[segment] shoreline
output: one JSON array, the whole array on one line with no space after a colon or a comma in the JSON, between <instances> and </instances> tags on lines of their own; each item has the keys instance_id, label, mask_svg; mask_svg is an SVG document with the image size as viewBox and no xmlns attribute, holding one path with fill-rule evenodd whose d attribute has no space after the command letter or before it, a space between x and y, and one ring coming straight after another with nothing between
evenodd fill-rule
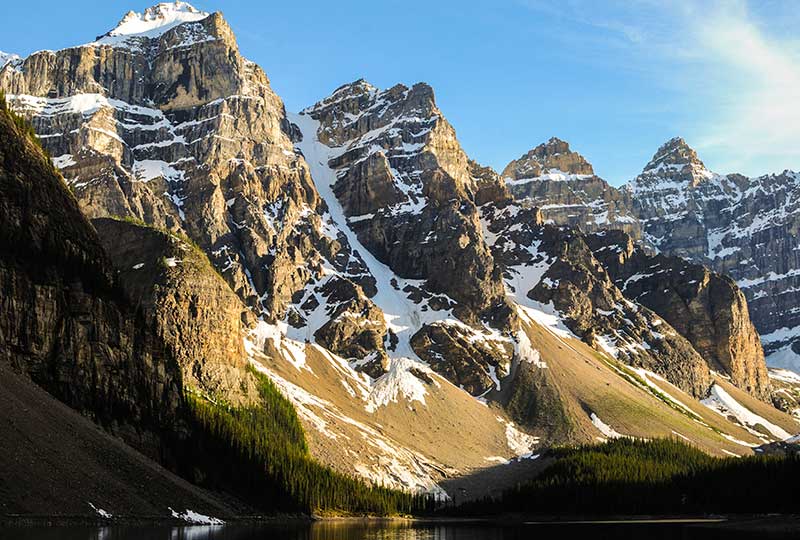
<instances>
[{"instance_id":1,"label":"shoreline","mask_svg":"<svg viewBox=\"0 0 800 540\"><path fill-rule=\"evenodd\" d=\"M174 518L162 516L122 516L109 519L89 516L69 515L11 515L0 515L0 527L122 527L133 526L212 527L257 525L303 525L347 523L382 524L480 524L502 526L520 526L631 525L671 525L724 526L736 527L740 525L770 525L784 528L790 525L792 529L800 530L800 516L792 514L773 514L763 515L741 514L719 515L683 515L655 516L651 515L611 516L526 515L514 514L495 516L452 517L400 516L348 516L286 515L270 516L264 515L238 516L223 520L223 524L188 523Z\"/></svg>"}]
</instances>

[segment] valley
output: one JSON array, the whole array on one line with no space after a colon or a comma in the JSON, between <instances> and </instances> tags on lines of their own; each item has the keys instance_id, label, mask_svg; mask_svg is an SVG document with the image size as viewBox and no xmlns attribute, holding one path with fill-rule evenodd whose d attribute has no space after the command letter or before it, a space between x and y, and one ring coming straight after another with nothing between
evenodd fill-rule
<instances>
[{"instance_id":1,"label":"valley","mask_svg":"<svg viewBox=\"0 0 800 540\"><path fill-rule=\"evenodd\" d=\"M469 158L428 83L378 88L362 79L347 83L297 113L288 112L263 69L246 58L222 12L205 13L182 1L127 13L113 29L82 45L22 57L0 53L0 287L0 377L5 460L0 463L0 512L6 515L48 515L110 520L113 516L207 524L249 516L337 516L429 514L448 505L508 497L511 489L548 473L573 449L589 445L676 444L704 464L790 457L800 450L800 364L795 357L796 209L796 172L751 177L711 173L682 138L667 141L635 179L617 189L595 174L590 162L555 137L510 162L501 174Z\"/></svg>"}]
</instances>

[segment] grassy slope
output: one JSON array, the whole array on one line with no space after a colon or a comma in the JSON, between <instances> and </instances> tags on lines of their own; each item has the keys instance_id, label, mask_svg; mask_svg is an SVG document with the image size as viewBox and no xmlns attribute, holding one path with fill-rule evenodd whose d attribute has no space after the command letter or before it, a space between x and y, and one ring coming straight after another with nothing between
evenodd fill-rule
<instances>
[{"instance_id":1,"label":"grassy slope","mask_svg":"<svg viewBox=\"0 0 800 540\"><path fill-rule=\"evenodd\" d=\"M761 442L746 430L704 406L667 382L652 379L663 391L684 404L694 413L694 417L671 405L645 386L633 372L605 357L578 340L560 338L536 323L524 325L534 347L538 349L550 372L550 376L565 400L574 424L574 441L594 442L601 434L590 422L588 411L592 411L604 422L621 434L644 438L675 437L675 431L686 438L694 445L710 453L722 455L724 450L738 454L753 453L748 447L737 444L723 437L720 432L754 445ZM727 384L727 388L742 403L791 432L800 431L800 426L789 416L751 398ZM628 373L627 377L620 374L620 370Z\"/></svg>"}]
</instances>

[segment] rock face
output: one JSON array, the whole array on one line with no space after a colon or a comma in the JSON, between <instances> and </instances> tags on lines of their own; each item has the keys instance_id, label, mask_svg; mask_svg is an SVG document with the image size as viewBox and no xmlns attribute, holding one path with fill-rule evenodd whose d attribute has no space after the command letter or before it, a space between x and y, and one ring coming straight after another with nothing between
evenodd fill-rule
<instances>
[{"instance_id":1,"label":"rock face","mask_svg":"<svg viewBox=\"0 0 800 540\"><path fill-rule=\"evenodd\" d=\"M359 79L298 114L287 114L261 68L243 58L224 18L176 2L126 16L117 27L88 44L59 51L0 58L0 82L14 108L29 119L76 197L69 203L93 219L111 263L93 235L102 289L114 292L119 324L86 332L107 341L131 341L130 351L106 355L137 377L131 358L186 383L185 389L234 404L252 404L255 391L245 366L267 375L293 403L309 434L310 452L343 472L401 488L435 490L442 476L484 467L499 457L529 455L542 438L557 442L593 441L599 428L590 413L614 414L628 405L659 412L659 429L642 429L640 417L630 421L637 436L657 436L686 418L650 391L650 381L671 381L682 398L705 397L716 369L761 398L769 387L742 357L757 353L741 295L728 280L697 270L706 285L686 293L677 275L666 286L678 291L667 306L641 299L617 280L633 267L608 258L597 232L608 227L641 236L631 209L631 191L617 191L595 175L588 162L555 138L514 162L501 175L467 158L426 83L380 90ZM59 287L101 287L68 274L82 268L67 252L56 256ZM38 332L78 304L64 300L20 333L32 344ZM73 381L78 375L59 376L50 365L34 370L43 381ZM101 380L102 400L125 400L113 392L131 392ZM465 436L455 452L442 446L442 438ZM9 298L45 293L13 285ZM172 367L161 366L149 340L158 343ZM110 318L93 307L79 324ZM141 399L143 404L161 402L148 386ZM710 429L700 437L708 446L719 433ZM31 242L22 236L5 242L18 248ZM35 219L56 219L42 210Z\"/></svg>"},{"instance_id":2,"label":"rock face","mask_svg":"<svg viewBox=\"0 0 800 540\"><path fill-rule=\"evenodd\" d=\"M356 252L374 257L368 265L378 281L377 290L364 292L378 303L387 321L406 321L390 325L386 340L389 356L416 355L454 383L479 396L494 388L497 373L507 374L514 353L508 339L496 333L510 330L514 316L507 304L500 274L485 243L476 203L509 197L497 174L469 161L455 137L455 132L436 106L432 89L422 82L409 88L400 84L383 92L361 80L345 85L292 120L300 126L299 147L312 165L318 188L324 192L337 221L348 234Z\"/></svg>"},{"instance_id":3,"label":"rock face","mask_svg":"<svg viewBox=\"0 0 800 540\"><path fill-rule=\"evenodd\" d=\"M761 399L768 399L769 385L757 337L750 321L764 334L760 321L770 317L765 312L775 313L783 298L748 290L773 281L759 276L790 280L792 276L777 268L762 274L753 266L763 257L733 246L736 226L729 222L739 210L745 221L752 221L748 213L763 203L752 203L744 209L739 204L762 190L748 188L751 180L737 175L721 176L710 172L682 139L676 138L663 145L634 182L617 190L594 176L590 165L563 142L555 139L541 145L507 167L503 175L511 192L520 204L540 206L545 221L580 229L593 234L588 239L594 253L626 297L652 309L673 325L709 363L712 369L730 375L735 384ZM622 222L597 221L593 208L600 208L605 200L615 200L613 207L623 213ZM650 247L666 255L679 255L733 277L739 286L720 275L684 261L661 258L650 261ZM657 262L669 268L647 280L630 282L624 289L625 280ZM619 258L638 261L622 272ZM774 219L758 220L760 227ZM778 329L774 321L768 332ZM785 333L778 332L776 338L785 338ZM635 242L646 249L633 248ZM786 254L785 261L795 256Z\"/></svg>"},{"instance_id":4,"label":"rock face","mask_svg":"<svg viewBox=\"0 0 800 540\"><path fill-rule=\"evenodd\" d=\"M691 395L704 396L711 384L709 370L704 360L685 338L661 318L642 305L628 301L614 283L604 267L595 257L582 235L571 230L546 224L538 210L511 204L482 206L485 226L495 258L503 266L506 286L527 317L541 318L541 313L547 314L543 320L557 331L567 335L571 332L592 346L629 365L646 369L665 378Z\"/></svg>"},{"instance_id":5,"label":"rock face","mask_svg":"<svg viewBox=\"0 0 800 540\"><path fill-rule=\"evenodd\" d=\"M179 420L182 403L181 373L177 363L141 314L125 301L95 231L83 215L58 174L36 146L15 127L8 113L0 109L0 252L0 281L3 293L0 303L0 359L26 375L55 396L151 455L160 455L159 433Z\"/></svg>"},{"instance_id":6,"label":"rock face","mask_svg":"<svg viewBox=\"0 0 800 540\"><path fill-rule=\"evenodd\" d=\"M330 218L314 186L304 159L295 152L282 102L271 89L262 69L240 56L235 38L220 13L205 14L183 3L158 5L141 15L128 14L114 30L86 45L54 52L42 52L7 65L0 72L0 87L6 90L13 106L30 120L74 192L85 214L93 218L114 216L133 217L154 226L185 234L200 246L243 302L270 323L289 324L296 335L314 336L323 322L311 319L321 312L339 317L343 291L349 291L350 299L369 311L375 325L384 325L362 291L374 294L374 280ZM330 326L321 332L336 342L333 349L344 354L366 354L366 347L342 345L342 332L355 335L359 321L340 318L335 331ZM369 338L358 334L361 343L380 344L385 328ZM324 304L329 295L317 291L338 288L335 305ZM326 283L331 279L352 282L343 286Z\"/></svg>"},{"instance_id":7,"label":"rock face","mask_svg":"<svg viewBox=\"0 0 800 540\"><path fill-rule=\"evenodd\" d=\"M565 225L586 232L593 232L609 228L624 230L637 240L641 239L641 228L631 209L631 200L627 193L622 192L611 186L603 179L595 175L591 165L583 156L571 150L567 142L554 137L508 164L501 175L514 198L522 203L540 208L546 221L559 225Z\"/></svg>"},{"instance_id":8,"label":"rock face","mask_svg":"<svg viewBox=\"0 0 800 540\"><path fill-rule=\"evenodd\" d=\"M456 139L454 130L436 106L432 89L422 82L409 88L400 84L382 92L361 80L338 89L329 97L303 112L320 123L317 135L320 142L336 150L329 164L337 174L333 190L360 242L400 277L425 281L428 291L449 297L458 316L471 323L487 318L505 317L507 313L500 279L490 254L483 243L475 198L478 188L466 155Z\"/></svg>"},{"instance_id":9,"label":"rock face","mask_svg":"<svg viewBox=\"0 0 800 540\"><path fill-rule=\"evenodd\" d=\"M321 277L324 263L345 275L362 273L358 262L336 236L326 237L324 203L319 199L302 158L297 156L284 129L288 128L282 103L270 88L267 77L260 68L240 56L234 36L220 14L203 14L188 8L179 13L146 13L141 17L167 23L132 36L127 15L114 31L90 44L54 52L40 52L0 71L0 84L17 110L31 118L36 130L75 193L84 212L91 217L130 216L159 227L184 232L210 254L212 260L242 299L272 320L283 320L292 296L309 282ZM171 3L160 9L175 9Z\"/></svg>"},{"instance_id":10,"label":"rock face","mask_svg":"<svg viewBox=\"0 0 800 540\"><path fill-rule=\"evenodd\" d=\"M767 370L759 337L750 319L744 295L731 278L715 273L700 265L691 263L684 258L650 254L634 244L629 236L620 231L609 231L587 236L586 241L613 281L627 298L653 310L691 343L694 348L706 361L711 369L728 377L733 384L760 399L769 401L771 393Z\"/></svg>"},{"instance_id":11,"label":"rock face","mask_svg":"<svg viewBox=\"0 0 800 540\"><path fill-rule=\"evenodd\" d=\"M189 391L236 406L258 403L258 394L253 379L247 370L247 355L243 344L247 328L243 322L253 317L211 265L203 252L178 236L129 222L102 218L93 221L104 248L117 271L128 303L142 310L147 320L156 330L159 338L169 347L182 370L184 387Z\"/></svg>"},{"instance_id":12,"label":"rock face","mask_svg":"<svg viewBox=\"0 0 800 540\"><path fill-rule=\"evenodd\" d=\"M710 172L682 139L676 137L662 146L641 174L624 189L632 196L647 239L662 253L687 257L733 278L746 296L751 319L760 333L770 364L798 368L799 335L800 315L794 308L800 300L800 260L798 256L798 200L796 194L800 192L800 175L789 171L753 178L734 174L722 175Z\"/></svg>"}]
</instances>

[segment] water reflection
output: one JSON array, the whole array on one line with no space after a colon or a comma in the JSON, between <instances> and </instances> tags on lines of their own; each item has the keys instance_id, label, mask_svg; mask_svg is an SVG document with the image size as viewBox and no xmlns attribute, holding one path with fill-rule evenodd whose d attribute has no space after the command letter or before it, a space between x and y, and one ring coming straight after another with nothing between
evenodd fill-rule
<instances>
[{"instance_id":1,"label":"water reflection","mask_svg":"<svg viewBox=\"0 0 800 540\"><path fill-rule=\"evenodd\" d=\"M432 523L327 521L312 523L170 527L166 526L60 527L0 527L0 539L5 540L280 540L516 540L535 538L539 540L562 540L575 537L594 540L611 539L640 539L657 540L664 539L701 540L753 538L796 538L789 531L775 534L735 532L727 529L698 528L684 524L550 524L499 526L495 524L477 523Z\"/></svg>"}]
</instances>

